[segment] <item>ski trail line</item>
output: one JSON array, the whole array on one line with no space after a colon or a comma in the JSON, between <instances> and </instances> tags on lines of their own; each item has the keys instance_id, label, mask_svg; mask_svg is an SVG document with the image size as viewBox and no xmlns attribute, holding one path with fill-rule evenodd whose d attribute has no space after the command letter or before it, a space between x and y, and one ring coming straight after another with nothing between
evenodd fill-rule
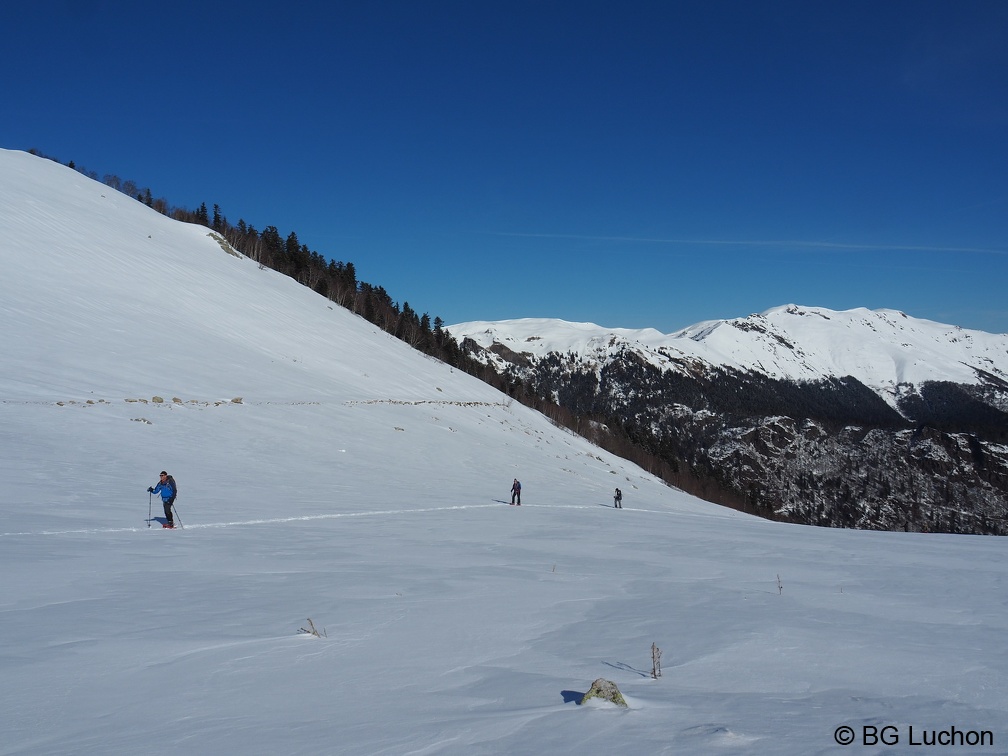
<instances>
[{"instance_id":1,"label":"ski trail line","mask_svg":"<svg viewBox=\"0 0 1008 756\"><path fill-rule=\"evenodd\" d=\"M347 518L430 513L430 512L499 507L499 504L473 504L426 508L345 512L273 518L267 518L211 523L191 523L175 529L180 530L191 530L303 522ZM102 528L91 528L60 530L46 530L0 533L0 537L75 535L124 533L163 529L161 527L153 528L140 526L136 527Z\"/></svg>"},{"instance_id":2,"label":"ski trail line","mask_svg":"<svg viewBox=\"0 0 1008 756\"><path fill-rule=\"evenodd\" d=\"M181 531L280 524L365 517L419 514L460 510L494 508L502 507L500 503L492 504L476 504L410 509L397 509L332 513L271 518L263 518L210 523L191 523L175 529ZM28 531L0 533L0 538L13 537L110 534L121 533L136 533L151 530L161 530L161 527L152 528L143 526L136 527L96 528ZM525 509L562 509L593 510L599 507L598 503L588 505L528 505ZM678 514L659 510L625 508L627 512L636 512L652 514Z\"/></svg>"}]
</instances>

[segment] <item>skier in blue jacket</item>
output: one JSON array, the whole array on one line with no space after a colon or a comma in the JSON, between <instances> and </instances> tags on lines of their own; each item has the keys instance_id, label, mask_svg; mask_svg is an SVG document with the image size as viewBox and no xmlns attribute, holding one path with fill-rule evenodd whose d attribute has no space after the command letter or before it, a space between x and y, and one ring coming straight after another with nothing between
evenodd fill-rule
<instances>
[{"instance_id":1,"label":"skier in blue jacket","mask_svg":"<svg viewBox=\"0 0 1008 756\"><path fill-rule=\"evenodd\" d=\"M148 493L159 493L162 499L166 520L167 527L174 527L172 506L177 495L177 486L173 477L165 471L161 471L160 476L160 480L156 487L148 487Z\"/></svg>"}]
</instances>

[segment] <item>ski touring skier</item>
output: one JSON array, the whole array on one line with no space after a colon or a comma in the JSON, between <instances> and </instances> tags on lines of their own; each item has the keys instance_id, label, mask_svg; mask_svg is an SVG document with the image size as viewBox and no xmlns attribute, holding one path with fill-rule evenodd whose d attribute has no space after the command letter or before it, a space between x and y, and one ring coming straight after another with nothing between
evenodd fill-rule
<instances>
[{"instance_id":1,"label":"ski touring skier","mask_svg":"<svg viewBox=\"0 0 1008 756\"><path fill-rule=\"evenodd\" d=\"M622 493L620 489L616 487L614 497L614 508L622 508Z\"/></svg>"},{"instance_id":2,"label":"ski touring skier","mask_svg":"<svg viewBox=\"0 0 1008 756\"><path fill-rule=\"evenodd\" d=\"M160 479L156 487L150 487L147 489L149 493L160 493L162 500L166 521L163 527L170 528L174 528L174 520L172 508L178 491L174 478L165 471L163 469L160 474Z\"/></svg>"},{"instance_id":3,"label":"ski touring skier","mask_svg":"<svg viewBox=\"0 0 1008 756\"><path fill-rule=\"evenodd\" d=\"M515 505L517 499L517 505L520 506L521 504L521 484L516 477L512 484L511 491L511 505Z\"/></svg>"}]
</instances>

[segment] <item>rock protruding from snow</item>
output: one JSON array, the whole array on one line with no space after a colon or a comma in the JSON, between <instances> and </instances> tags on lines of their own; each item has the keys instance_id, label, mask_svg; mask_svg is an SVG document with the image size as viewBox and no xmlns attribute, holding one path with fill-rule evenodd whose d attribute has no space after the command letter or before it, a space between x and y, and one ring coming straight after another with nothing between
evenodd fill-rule
<instances>
[{"instance_id":1,"label":"rock protruding from snow","mask_svg":"<svg viewBox=\"0 0 1008 756\"><path fill-rule=\"evenodd\" d=\"M591 687L581 700L580 704L584 704L588 701L595 698L610 702L618 706L626 708L627 704L616 683L602 678L598 678L592 683Z\"/></svg>"}]
</instances>

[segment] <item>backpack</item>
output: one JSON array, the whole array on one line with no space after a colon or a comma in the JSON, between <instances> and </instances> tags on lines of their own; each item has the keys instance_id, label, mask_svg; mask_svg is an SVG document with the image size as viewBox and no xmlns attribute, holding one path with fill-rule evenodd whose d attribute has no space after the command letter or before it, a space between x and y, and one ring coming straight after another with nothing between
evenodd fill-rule
<instances>
[{"instance_id":1,"label":"backpack","mask_svg":"<svg viewBox=\"0 0 1008 756\"><path fill-rule=\"evenodd\" d=\"M176 482L172 475L167 475L167 481L172 489L172 501L177 496L178 492L178 487Z\"/></svg>"}]
</instances>

